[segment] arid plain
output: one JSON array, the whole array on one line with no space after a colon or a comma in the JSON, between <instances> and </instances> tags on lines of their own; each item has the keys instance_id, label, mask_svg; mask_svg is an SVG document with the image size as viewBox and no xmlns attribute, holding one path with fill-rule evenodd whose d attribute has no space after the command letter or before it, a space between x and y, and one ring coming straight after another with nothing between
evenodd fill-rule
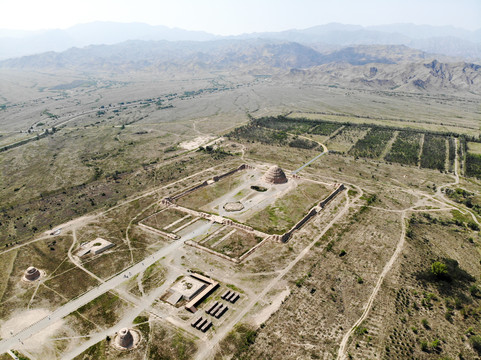
<instances>
[{"instance_id":1,"label":"arid plain","mask_svg":"<svg viewBox=\"0 0 481 360\"><path fill-rule=\"evenodd\" d=\"M244 71L186 69L177 72L110 69L87 73L71 70L16 71L0 69L0 160L0 265L2 272L0 287L0 359L10 359L9 351L30 359L390 359L476 359L481 352L481 237L479 233L481 214L479 141L481 108L477 91L441 88L429 92L418 87L388 88L354 81L357 75L333 82L322 76L252 67ZM199 283L203 290L217 283L190 311L189 288ZM286 176L287 183L266 182L265 172L278 165ZM124 327L133 333L131 345L124 346L119 337ZM33 280L24 279L26 269L32 266L41 271ZM228 309L213 315L208 311L216 302ZM190 284L176 302L176 284ZM212 325L197 328L199 316ZM239 296L233 303L224 296L229 292ZM96 253L105 241L114 245ZM313 210L312 216L295 228ZM280 238L292 229L289 238Z\"/></svg>"}]
</instances>

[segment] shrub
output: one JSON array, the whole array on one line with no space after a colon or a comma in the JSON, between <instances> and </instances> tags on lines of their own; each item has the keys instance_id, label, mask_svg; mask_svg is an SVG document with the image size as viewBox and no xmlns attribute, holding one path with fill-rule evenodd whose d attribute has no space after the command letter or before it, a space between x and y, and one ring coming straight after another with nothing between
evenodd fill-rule
<instances>
[{"instance_id":1,"label":"shrub","mask_svg":"<svg viewBox=\"0 0 481 360\"><path fill-rule=\"evenodd\" d=\"M425 352L429 351L428 350L428 345L427 341L421 341L420 346L421 344L421 350Z\"/></svg>"},{"instance_id":2,"label":"shrub","mask_svg":"<svg viewBox=\"0 0 481 360\"><path fill-rule=\"evenodd\" d=\"M471 346L472 346L474 350L481 354L481 336L477 335L478 336L472 336L470 339Z\"/></svg>"},{"instance_id":3,"label":"shrub","mask_svg":"<svg viewBox=\"0 0 481 360\"><path fill-rule=\"evenodd\" d=\"M367 328L358 326L357 328L356 326L355 333L356 335L360 336L365 334L368 333L368 332Z\"/></svg>"},{"instance_id":4,"label":"shrub","mask_svg":"<svg viewBox=\"0 0 481 360\"><path fill-rule=\"evenodd\" d=\"M472 221L469 221L471 222L467 222L469 223L467 224L469 228L475 231L479 231L480 229L479 225L476 223Z\"/></svg>"},{"instance_id":5,"label":"shrub","mask_svg":"<svg viewBox=\"0 0 481 360\"><path fill-rule=\"evenodd\" d=\"M448 276L448 272L446 264L443 263L438 261L435 261L431 266L431 273L437 278L444 278Z\"/></svg>"},{"instance_id":6,"label":"shrub","mask_svg":"<svg viewBox=\"0 0 481 360\"><path fill-rule=\"evenodd\" d=\"M475 297L479 297L480 293L480 292L479 288L475 285L472 285L469 289L471 296Z\"/></svg>"}]
</instances>

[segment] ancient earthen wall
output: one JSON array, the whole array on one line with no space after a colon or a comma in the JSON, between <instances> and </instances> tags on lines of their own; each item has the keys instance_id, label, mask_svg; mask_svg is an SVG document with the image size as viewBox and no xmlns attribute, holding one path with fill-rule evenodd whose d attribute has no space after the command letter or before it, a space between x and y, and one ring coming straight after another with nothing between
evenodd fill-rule
<instances>
[{"instance_id":1,"label":"ancient earthen wall","mask_svg":"<svg viewBox=\"0 0 481 360\"><path fill-rule=\"evenodd\" d=\"M270 236L269 236L265 238L259 243L246 252L239 257L238 262L241 262L265 243L265 242L270 240Z\"/></svg>"},{"instance_id":2,"label":"ancient earthen wall","mask_svg":"<svg viewBox=\"0 0 481 360\"><path fill-rule=\"evenodd\" d=\"M237 168L229 171L220 175L218 175L214 176L212 180L216 182L223 178L231 175L239 171L247 169L252 169L253 167L244 163ZM208 185L208 181L204 181L204 182L198 185L188 189L183 192L180 193L171 197L170 200L174 201L192 192L204 187Z\"/></svg>"},{"instance_id":3,"label":"ancient earthen wall","mask_svg":"<svg viewBox=\"0 0 481 360\"><path fill-rule=\"evenodd\" d=\"M157 229L146 225L142 223L138 223L139 226L144 228L148 230L159 234L166 237L170 238L174 240L178 240L180 237L181 236L172 233L168 233Z\"/></svg>"},{"instance_id":4,"label":"ancient earthen wall","mask_svg":"<svg viewBox=\"0 0 481 360\"><path fill-rule=\"evenodd\" d=\"M289 231L284 234L280 236L280 241L287 242L292 235L293 232L299 229L308 221L319 212L318 207L316 206L311 209L309 213L289 230ZM321 210L336 196L346 187L341 183L337 188L322 201L320 203Z\"/></svg>"},{"instance_id":5,"label":"ancient earthen wall","mask_svg":"<svg viewBox=\"0 0 481 360\"><path fill-rule=\"evenodd\" d=\"M342 184L340 184L337 189L330 194L327 198L320 202L320 205L322 208L326 206L339 192L345 189L345 186Z\"/></svg>"},{"instance_id":6,"label":"ancient earthen wall","mask_svg":"<svg viewBox=\"0 0 481 360\"><path fill-rule=\"evenodd\" d=\"M175 201L176 200L194 191L204 187L208 185L207 181L204 181L204 182L200 184L186 190L185 191L171 197L171 200Z\"/></svg>"},{"instance_id":7,"label":"ancient earthen wall","mask_svg":"<svg viewBox=\"0 0 481 360\"><path fill-rule=\"evenodd\" d=\"M291 236L293 232L299 229L308 221L318 213L318 211L314 207L309 213L296 224L287 232L281 236L281 241L286 243Z\"/></svg>"},{"instance_id":8,"label":"ancient earthen wall","mask_svg":"<svg viewBox=\"0 0 481 360\"><path fill-rule=\"evenodd\" d=\"M232 258L226 255L220 253L216 251L201 245L196 242L189 240L184 243L186 244L202 250L230 261L235 263L239 263L239 260L235 258Z\"/></svg>"}]
</instances>

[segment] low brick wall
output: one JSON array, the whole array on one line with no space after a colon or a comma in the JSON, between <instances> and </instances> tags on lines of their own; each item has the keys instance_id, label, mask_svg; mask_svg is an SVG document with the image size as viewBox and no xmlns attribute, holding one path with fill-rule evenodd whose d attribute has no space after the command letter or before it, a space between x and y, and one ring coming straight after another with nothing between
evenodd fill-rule
<instances>
[{"instance_id":1,"label":"low brick wall","mask_svg":"<svg viewBox=\"0 0 481 360\"><path fill-rule=\"evenodd\" d=\"M156 233L163 236L167 237L171 239L176 240L180 239L180 236L175 234L165 232L152 227L146 225L142 223L138 223L139 226L143 228Z\"/></svg>"},{"instance_id":2,"label":"low brick wall","mask_svg":"<svg viewBox=\"0 0 481 360\"><path fill-rule=\"evenodd\" d=\"M324 207L341 191L345 189L345 186L342 184L340 184L337 189L330 194L327 198L322 201L321 201L319 205L323 208Z\"/></svg>"},{"instance_id":3,"label":"low brick wall","mask_svg":"<svg viewBox=\"0 0 481 360\"><path fill-rule=\"evenodd\" d=\"M329 202L343 190L346 188L342 183L337 188L322 201L320 202L319 206L320 207L316 206L309 211L309 213L296 224L287 232L280 236L279 240L284 243L288 241L292 235L293 232L299 229L313 217L319 213Z\"/></svg>"},{"instance_id":4,"label":"low brick wall","mask_svg":"<svg viewBox=\"0 0 481 360\"><path fill-rule=\"evenodd\" d=\"M189 240L184 243L186 244L196 248L200 249L209 253L215 255L232 262L236 263L236 264L240 262L238 259L229 257L229 256L222 254L211 249L201 245L193 241Z\"/></svg>"}]
</instances>

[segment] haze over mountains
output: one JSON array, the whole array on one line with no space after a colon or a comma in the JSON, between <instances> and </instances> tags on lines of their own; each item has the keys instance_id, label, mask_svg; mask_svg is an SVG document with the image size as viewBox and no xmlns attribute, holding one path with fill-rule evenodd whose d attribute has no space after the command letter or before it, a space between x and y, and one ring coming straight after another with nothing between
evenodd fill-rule
<instances>
[{"instance_id":1,"label":"haze over mountains","mask_svg":"<svg viewBox=\"0 0 481 360\"><path fill-rule=\"evenodd\" d=\"M481 58L481 29L470 31L450 26L436 26L405 24L398 24L364 27L357 25L348 25L333 23L299 30L295 29L278 32L253 33L236 36L220 36L198 31L190 31L162 26L153 26L141 23L94 22L79 25L63 30L29 31L0 30L0 59L29 55L49 51L63 51L73 47L83 47L88 45L121 43L128 40L207 41L226 39L272 39L310 44L321 43L326 46L338 47L363 44L404 45L427 52L460 57L471 60Z\"/></svg>"},{"instance_id":2,"label":"haze over mountains","mask_svg":"<svg viewBox=\"0 0 481 360\"><path fill-rule=\"evenodd\" d=\"M301 30L292 30L275 33L249 34L233 37L222 37L204 33L150 26L144 24L92 23L67 29L35 35L38 41L31 50L55 46L57 50L65 46L69 49L59 52L50 51L0 61L0 68L50 71L57 72L63 70L92 75L122 74L135 72L162 73L172 76L192 76L215 71L254 75L267 75L291 84L296 82L384 90L460 92L481 93L480 45L472 41L480 31L474 32L448 27L419 26L406 24L380 26L368 28L350 25L332 24ZM9 38L13 45L17 41L19 50L35 38L31 35L17 34L18 39ZM73 43L83 47L71 47ZM53 41L52 46L46 41Z\"/></svg>"}]
</instances>

